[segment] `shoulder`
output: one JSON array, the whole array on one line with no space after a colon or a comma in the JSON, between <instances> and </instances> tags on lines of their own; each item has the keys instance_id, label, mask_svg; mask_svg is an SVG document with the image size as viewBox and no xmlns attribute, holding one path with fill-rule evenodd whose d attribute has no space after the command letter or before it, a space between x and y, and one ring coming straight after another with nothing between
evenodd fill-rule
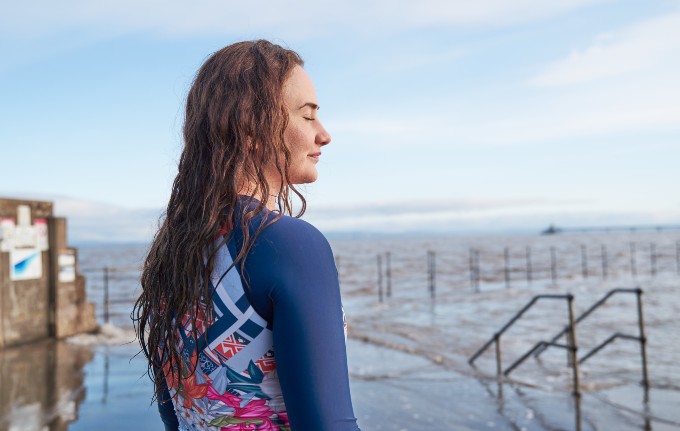
<instances>
[{"instance_id":1,"label":"shoulder","mask_svg":"<svg viewBox=\"0 0 680 431\"><path fill-rule=\"evenodd\" d=\"M263 239L272 241L283 247L299 245L329 247L329 243L323 234L314 226L310 223L304 220L286 215L282 215L280 218L265 228L261 234Z\"/></svg>"},{"instance_id":2,"label":"shoulder","mask_svg":"<svg viewBox=\"0 0 680 431\"><path fill-rule=\"evenodd\" d=\"M269 259L272 264L278 263L287 266L291 269L303 266L308 268L312 265L327 265L334 261L330 245L326 238L315 226L304 220L284 215L261 231L254 244L253 252Z\"/></svg>"}]
</instances>

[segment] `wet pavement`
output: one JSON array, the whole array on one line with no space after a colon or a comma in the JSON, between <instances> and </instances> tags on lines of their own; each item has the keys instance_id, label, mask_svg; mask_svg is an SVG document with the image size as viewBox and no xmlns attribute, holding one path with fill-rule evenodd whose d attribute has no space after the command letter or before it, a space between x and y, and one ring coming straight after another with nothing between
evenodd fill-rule
<instances>
[{"instance_id":1,"label":"wet pavement","mask_svg":"<svg viewBox=\"0 0 680 431\"><path fill-rule=\"evenodd\" d=\"M351 386L355 411L362 430L409 431L432 430L577 430L574 399L567 392L551 392L526 386L498 385L496 381L455 371L424 357L350 338L348 344ZM154 405L150 405L151 384L145 374L145 364L142 358L134 357L137 345L121 343L127 332L120 332L107 339L74 339L79 343L96 343L84 346L71 343L49 341L8 349L0 353L2 416L0 431L123 430L161 430L161 424ZM640 413L643 408L641 388L620 386L609 390L584 394L582 401L582 430L679 430L680 426L661 417L645 416ZM653 389L650 393L657 411L675 409L680 401L675 390Z\"/></svg>"}]
</instances>

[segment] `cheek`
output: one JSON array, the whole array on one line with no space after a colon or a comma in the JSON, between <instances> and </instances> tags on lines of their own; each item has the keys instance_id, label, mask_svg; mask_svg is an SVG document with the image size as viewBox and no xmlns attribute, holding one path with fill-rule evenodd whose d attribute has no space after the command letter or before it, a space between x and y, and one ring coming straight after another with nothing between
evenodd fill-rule
<instances>
[{"instance_id":1,"label":"cheek","mask_svg":"<svg viewBox=\"0 0 680 431\"><path fill-rule=\"evenodd\" d=\"M290 124L286 129L284 133L284 137L286 144L290 150L294 153L302 149L306 148L305 141L305 135L302 129L298 126L294 124Z\"/></svg>"}]
</instances>

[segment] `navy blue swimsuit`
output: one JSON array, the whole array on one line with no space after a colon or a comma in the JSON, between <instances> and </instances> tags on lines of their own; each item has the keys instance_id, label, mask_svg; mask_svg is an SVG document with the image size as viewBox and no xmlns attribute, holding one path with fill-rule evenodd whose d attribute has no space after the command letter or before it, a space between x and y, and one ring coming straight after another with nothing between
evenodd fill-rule
<instances>
[{"instance_id":1,"label":"navy blue swimsuit","mask_svg":"<svg viewBox=\"0 0 680 431\"><path fill-rule=\"evenodd\" d=\"M191 321L185 317L177 348L183 357L183 369L198 363L196 374L179 385L166 373L165 399L172 398L172 403L159 403L159 409L167 430L219 430L232 428L236 430L359 431L351 403L346 352L346 330L335 263L330 246L324 236L312 225L298 218L283 216L259 234L246 260L243 274L239 264L225 272L242 247L243 235L238 226L247 197L239 195L239 204L235 210L234 231L228 242L219 249L211 281L213 321L203 320L203 312L198 311L198 341L190 336ZM265 209L249 222L250 236L254 235L263 217L272 218L275 214Z\"/></svg>"}]
</instances>

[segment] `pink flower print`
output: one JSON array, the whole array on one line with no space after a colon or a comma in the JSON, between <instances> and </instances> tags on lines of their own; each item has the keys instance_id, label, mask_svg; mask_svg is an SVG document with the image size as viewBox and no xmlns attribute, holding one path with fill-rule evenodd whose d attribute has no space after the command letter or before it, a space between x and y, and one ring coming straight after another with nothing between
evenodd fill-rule
<instances>
[{"instance_id":1,"label":"pink flower print","mask_svg":"<svg viewBox=\"0 0 680 431\"><path fill-rule=\"evenodd\" d=\"M257 400L252 400L242 407L236 406L232 415L215 418L209 425L219 427L221 431L279 431L279 427L273 423L270 417L274 414L266 404L266 400L261 399ZM232 405L239 398L225 392L225 395L231 395L226 397L220 396L219 400ZM210 397L216 397L215 393L207 395Z\"/></svg>"},{"instance_id":2,"label":"pink flower print","mask_svg":"<svg viewBox=\"0 0 680 431\"><path fill-rule=\"evenodd\" d=\"M212 400L217 400L222 402L231 407L236 408L240 408L241 398L230 393L226 391L222 396L210 385L207 391L207 397Z\"/></svg>"},{"instance_id":3,"label":"pink flower print","mask_svg":"<svg viewBox=\"0 0 680 431\"><path fill-rule=\"evenodd\" d=\"M266 400L262 399L252 400L242 408L241 407L235 408L234 415L235 417L245 419L255 418L268 419L273 413L270 409L266 404Z\"/></svg>"}]
</instances>

